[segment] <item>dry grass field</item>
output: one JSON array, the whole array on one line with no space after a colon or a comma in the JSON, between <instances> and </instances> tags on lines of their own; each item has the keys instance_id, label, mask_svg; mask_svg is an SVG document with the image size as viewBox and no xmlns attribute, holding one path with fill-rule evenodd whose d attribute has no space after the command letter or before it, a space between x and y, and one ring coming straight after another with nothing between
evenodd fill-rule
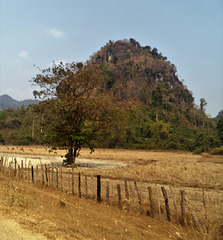
<instances>
[{"instance_id":1,"label":"dry grass field","mask_svg":"<svg viewBox=\"0 0 223 240\"><path fill-rule=\"evenodd\" d=\"M94 201L79 198L48 188L25 183L21 181L9 179L5 176L1 176L1 211L4 215L15 220L24 227L43 235L48 239L171 239L223 239L223 157L206 154L200 155L194 155L190 153L176 152L129 150L96 149L94 153L90 154L88 149L82 149L80 158L95 160L121 161L127 163L127 167L107 168L100 169L92 168L77 168L74 172L89 176L101 174L103 187L106 179L112 180L112 184L121 183L122 188L124 178L137 182L142 199L142 205L145 209L148 202L148 195L147 186L151 186L155 190L165 185L169 199L171 214L176 217L169 223L162 214L161 219L149 217L145 214L140 215L136 212L127 212L112 205L107 207L105 203L98 204ZM64 155L66 151L60 150L56 153L49 153L47 147L37 146L22 147L10 146L0 146L0 155L7 153L12 153L40 155ZM180 190L184 190L189 204L187 210L187 220L184 228L175 220L180 214ZM195 228L192 222L193 214L198 219L199 225ZM111 191L115 191L115 185L111 186ZM160 193L160 201L164 201ZM62 207L61 202L67 203Z\"/></svg>"}]
</instances>

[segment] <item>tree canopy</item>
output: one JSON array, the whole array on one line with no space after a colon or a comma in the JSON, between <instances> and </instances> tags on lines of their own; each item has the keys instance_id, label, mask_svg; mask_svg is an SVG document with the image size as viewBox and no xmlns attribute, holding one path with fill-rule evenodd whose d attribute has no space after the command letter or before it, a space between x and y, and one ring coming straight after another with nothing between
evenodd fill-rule
<instances>
[{"instance_id":1,"label":"tree canopy","mask_svg":"<svg viewBox=\"0 0 223 240\"><path fill-rule=\"evenodd\" d=\"M86 144L92 151L94 147L90 144L90 140L94 133L99 114L99 109L102 107L100 94L95 94L96 85L100 82L100 75L96 66L91 65L85 66L80 63L65 64L61 63L57 65L54 63L52 67L41 71L42 72L32 79L32 82L38 85L42 89L38 92L38 96L48 100L46 100L35 106L35 112L42 114L43 118L41 125L43 130L42 135L50 138L50 142L56 146L64 147L68 147L67 163L72 164L75 162L75 158L78 156L82 146Z\"/></svg>"}]
</instances>

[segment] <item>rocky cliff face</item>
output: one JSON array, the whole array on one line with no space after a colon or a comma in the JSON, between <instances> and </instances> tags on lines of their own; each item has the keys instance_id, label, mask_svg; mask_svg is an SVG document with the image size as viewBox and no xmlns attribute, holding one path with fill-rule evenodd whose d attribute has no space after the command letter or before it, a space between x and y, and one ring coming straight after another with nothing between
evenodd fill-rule
<instances>
[{"instance_id":1,"label":"rocky cliff face","mask_svg":"<svg viewBox=\"0 0 223 240\"><path fill-rule=\"evenodd\" d=\"M89 63L98 65L101 69L104 80L101 86L102 91L109 91L119 100L135 100L148 104L152 103L154 94L156 93L162 95L162 99L169 103L184 107L192 107L194 99L191 92L187 88L183 86L182 82L178 79L176 67L170 62L155 48L152 49L148 46L143 47L133 39L127 40L113 42L111 41L108 43L92 56Z\"/></svg>"}]
</instances>

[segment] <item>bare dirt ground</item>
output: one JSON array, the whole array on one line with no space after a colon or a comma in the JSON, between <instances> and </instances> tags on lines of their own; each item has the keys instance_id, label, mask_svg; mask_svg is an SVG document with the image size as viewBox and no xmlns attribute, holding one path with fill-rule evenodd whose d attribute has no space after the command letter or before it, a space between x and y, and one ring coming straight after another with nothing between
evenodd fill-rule
<instances>
[{"instance_id":1,"label":"bare dirt ground","mask_svg":"<svg viewBox=\"0 0 223 240\"><path fill-rule=\"evenodd\" d=\"M0 221L1 224L0 239L62 239L146 239L200 239L201 236L194 230L170 223L166 221L160 221L144 216L131 215L114 207L109 207L104 204L98 204L91 200L81 199L49 189L37 187L19 182L10 180L2 176L0 179L1 186L0 191L1 196L0 213Z\"/></svg>"},{"instance_id":2,"label":"bare dirt ground","mask_svg":"<svg viewBox=\"0 0 223 240\"><path fill-rule=\"evenodd\" d=\"M102 168L99 163L106 164L109 168L107 169L93 169L89 168L82 171L86 171L89 173L97 171L97 173L105 176L109 176L118 178L123 176L123 166L128 165L128 167L124 169L125 177L136 179L140 178L141 181L150 181L169 184L177 186L200 187L202 186L207 189L223 189L223 156L215 156L207 154L199 155L195 155L191 153L183 152L150 151L142 150L97 149L91 155L89 149L82 149L80 157L78 157L76 161L79 165L86 160L87 164L99 164L98 168ZM43 158L51 164L53 157L55 162L62 162L62 157L66 154L66 150L59 150L49 153L49 148L40 146L28 146L24 147L6 146L0 146L0 152L2 155L7 154L12 154L12 156L16 156L16 154L21 154L24 156L34 156ZM110 169L111 162L119 168Z\"/></svg>"},{"instance_id":3,"label":"bare dirt ground","mask_svg":"<svg viewBox=\"0 0 223 240\"><path fill-rule=\"evenodd\" d=\"M154 151L96 149L93 154L89 154L89 150L83 149L78 160L81 164L86 158L89 164L96 164L96 168L86 168L86 165L80 165L77 170L83 173L90 174L101 174L103 178L120 179L126 178L135 180L147 182L151 184L161 184L172 186L173 190L185 189L191 198L194 207L199 206L204 204L206 212L204 217L209 229L206 232L198 233L198 231L189 227L183 227L178 224L170 223L166 221L149 218L147 215L139 216L121 211L116 207L110 207L103 204L98 204L92 200L80 199L58 191L48 188L25 183L20 181L11 180L4 176L0 176L0 194L1 198L0 209L0 223L4 222L7 224L1 224L6 230L2 231L4 235L0 239L12 239L6 237L11 235L7 226L13 225L9 228L13 236L13 229L21 229L15 232L21 232L22 238L18 237L14 239L30 239L29 234L36 237L32 239L131 239L223 239L223 218L221 214L223 207L223 157L206 154L200 155L194 155L190 153ZM0 146L0 155L9 154L23 154L24 157L30 154L34 156L59 157L65 154L65 150L57 150L57 153L49 153L47 147L33 146L26 147L4 146ZM108 163L108 168L100 168L100 162L104 164ZM111 168L109 165L112 161L114 165ZM202 192L206 194L202 198ZM120 161L124 165L119 165Z\"/></svg>"},{"instance_id":4,"label":"bare dirt ground","mask_svg":"<svg viewBox=\"0 0 223 240\"><path fill-rule=\"evenodd\" d=\"M0 239L5 240L43 240L47 239L44 235L36 233L34 235L33 232L24 228L14 220L9 218L7 218L0 213L0 224L1 228L0 235Z\"/></svg>"}]
</instances>

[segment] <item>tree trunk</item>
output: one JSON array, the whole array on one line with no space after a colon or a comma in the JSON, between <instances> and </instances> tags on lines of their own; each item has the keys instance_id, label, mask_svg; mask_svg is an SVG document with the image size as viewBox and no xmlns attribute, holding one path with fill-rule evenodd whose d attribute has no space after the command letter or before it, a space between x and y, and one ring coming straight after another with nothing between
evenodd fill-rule
<instances>
[{"instance_id":1,"label":"tree trunk","mask_svg":"<svg viewBox=\"0 0 223 240\"><path fill-rule=\"evenodd\" d=\"M79 155L79 153L81 149L80 143L77 141L70 140L68 148L68 152L66 156L66 163L72 166L76 165L75 164L76 157L80 156Z\"/></svg>"},{"instance_id":2,"label":"tree trunk","mask_svg":"<svg viewBox=\"0 0 223 240\"><path fill-rule=\"evenodd\" d=\"M159 114L157 109L156 111L156 122L158 122L159 118Z\"/></svg>"},{"instance_id":3,"label":"tree trunk","mask_svg":"<svg viewBox=\"0 0 223 240\"><path fill-rule=\"evenodd\" d=\"M66 157L67 164L72 165L76 164L75 163L75 159L76 153L74 150L73 146L69 146L68 153Z\"/></svg>"}]
</instances>

